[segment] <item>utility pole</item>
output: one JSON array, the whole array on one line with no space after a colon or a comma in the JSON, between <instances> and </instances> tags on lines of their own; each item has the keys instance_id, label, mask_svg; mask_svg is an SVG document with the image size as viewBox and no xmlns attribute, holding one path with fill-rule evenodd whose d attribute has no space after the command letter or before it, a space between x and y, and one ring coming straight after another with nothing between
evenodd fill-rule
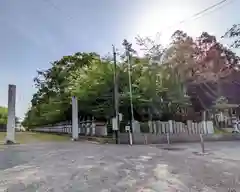
<instances>
[{"instance_id":1,"label":"utility pole","mask_svg":"<svg viewBox=\"0 0 240 192\"><path fill-rule=\"evenodd\" d=\"M130 145L132 145L132 135L133 127L134 117L133 104L132 91L132 87L131 72L131 64L129 48L127 47L126 46L126 51L128 66L128 71L129 87L130 99L131 115L131 121L129 133L129 137Z\"/></svg>"},{"instance_id":2,"label":"utility pole","mask_svg":"<svg viewBox=\"0 0 240 192\"><path fill-rule=\"evenodd\" d=\"M114 45L113 47L113 51L114 67L114 106L115 106L114 108L116 121L115 125L112 126L115 126L114 129L116 141L116 144L119 144L119 140L118 136L119 130L119 100L118 79L117 69L116 52Z\"/></svg>"}]
</instances>

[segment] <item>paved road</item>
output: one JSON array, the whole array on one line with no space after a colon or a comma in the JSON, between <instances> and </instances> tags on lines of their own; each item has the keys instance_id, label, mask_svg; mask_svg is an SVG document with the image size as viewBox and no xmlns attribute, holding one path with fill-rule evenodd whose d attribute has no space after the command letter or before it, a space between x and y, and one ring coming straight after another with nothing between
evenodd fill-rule
<instances>
[{"instance_id":1,"label":"paved road","mask_svg":"<svg viewBox=\"0 0 240 192\"><path fill-rule=\"evenodd\" d=\"M163 150L163 146L148 146L104 145L100 145L85 143L65 143L51 143L17 146L11 146L0 151L0 191L17 192L21 191L30 192L38 191L39 192L54 191L59 192L66 191L73 192L77 191L102 192L156 192L177 192L193 192L197 191L220 192L236 191L240 191L240 158L238 142L232 143L207 143L206 146L209 154L204 156L193 153L200 150L198 145L192 144L172 146L177 150Z\"/></svg>"}]
</instances>

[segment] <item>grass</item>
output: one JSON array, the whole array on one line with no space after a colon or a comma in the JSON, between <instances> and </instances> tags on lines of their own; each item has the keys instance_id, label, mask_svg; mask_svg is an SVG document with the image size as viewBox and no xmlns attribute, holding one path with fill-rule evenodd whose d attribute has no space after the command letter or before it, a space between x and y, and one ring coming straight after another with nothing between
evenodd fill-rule
<instances>
[{"instance_id":1,"label":"grass","mask_svg":"<svg viewBox=\"0 0 240 192\"><path fill-rule=\"evenodd\" d=\"M88 136L79 136L79 140L83 140L87 141L85 140L92 142L96 142L102 144L110 143L114 143L116 142L115 139L114 139L111 137L102 137Z\"/></svg>"},{"instance_id":2,"label":"grass","mask_svg":"<svg viewBox=\"0 0 240 192\"><path fill-rule=\"evenodd\" d=\"M16 136L15 138L17 143L24 144L38 142L43 142L58 141L56 142L65 141L69 141L70 139L71 138L67 135L58 135L42 133L26 132L16 132ZM0 132L0 143L4 143L6 134L5 132Z\"/></svg>"},{"instance_id":3,"label":"grass","mask_svg":"<svg viewBox=\"0 0 240 192\"><path fill-rule=\"evenodd\" d=\"M232 134L232 133L227 131L223 129L220 129L214 128L214 133L217 134L224 134L224 135L228 134Z\"/></svg>"}]
</instances>

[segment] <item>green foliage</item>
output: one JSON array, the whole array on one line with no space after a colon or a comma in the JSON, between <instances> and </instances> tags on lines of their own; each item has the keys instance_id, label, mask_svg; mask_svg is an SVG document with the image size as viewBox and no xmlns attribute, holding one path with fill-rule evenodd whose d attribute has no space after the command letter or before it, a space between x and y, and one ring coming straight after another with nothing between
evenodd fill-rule
<instances>
[{"instance_id":1,"label":"green foliage","mask_svg":"<svg viewBox=\"0 0 240 192\"><path fill-rule=\"evenodd\" d=\"M7 124L8 109L5 107L0 106L0 124Z\"/></svg>"},{"instance_id":2,"label":"green foliage","mask_svg":"<svg viewBox=\"0 0 240 192\"><path fill-rule=\"evenodd\" d=\"M113 91L114 87L113 80L113 64L108 60L102 59L96 55L92 56L91 54L82 53L78 54L78 59L76 59L76 54L72 56L64 57L59 61L54 62L53 67L43 72L38 72L39 76L35 80L38 89L37 93L33 96L31 109L27 113L23 125L27 127L32 127L44 124L49 124L67 120L71 120L71 96L76 96L79 101L79 108L81 113L91 115L97 118L108 118L113 116ZM168 106L175 107L180 104L183 92L180 91L178 81L174 79L170 73L168 75L168 70L164 69L159 65L149 66L149 60L145 58L132 57L131 76L133 91L132 90L133 97L134 111L140 115L145 114L144 110L160 116L161 112ZM119 95L120 112L124 114L125 121L129 119L129 98L128 71L128 65L124 58L118 65L117 69L120 97ZM77 62L78 68L75 64L69 65L66 60ZM88 61L79 58L79 55L83 55L88 57Z\"/></svg>"},{"instance_id":3,"label":"green foliage","mask_svg":"<svg viewBox=\"0 0 240 192\"><path fill-rule=\"evenodd\" d=\"M47 124L51 124L62 121L71 120L71 96L77 96L81 114L91 115L97 118L103 118L107 119L114 114L113 106L114 102L113 91L114 87L113 80L113 65L110 59L102 59L95 53L76 53L76 54L64 57L58 61L53 62L51 68L43 71L38 71L38 75L34 80L36 87L38 90L33 96L31 101L32 105L28 112L22 124L26 127L32 127ZM153 64L149 65L149 57L152 54L162 54L162 50L157 50L161 46L154 46L155 51L150 51L149 54L142 58L134 56L135 52L128 41L124 40L123 45L130 55L131 59L131 64L130 68L131 72L132 94L134 109L134 113L139 115L142 118L150 113L160 118L161 114L165 110L174 112L177 108L188 103L180 99L185 99L181 84L182 83L175 78L175 74L171 72L171 68L165 68L158 64ZM119 86L119 106L120 112L124 114L124 118L126 121L130 118L129 113L130 103L128 71L129 68L126 57L126 53L124 53L121 61L119 61L117 68L117 74Z\"/></svg>"},{"instance_id":4,"label":"green foliage","mask_svg":"<svg viewBox=\"0 0 240 192\"><path fill-rule=\"evenodd\" d=\"M172 37L172 41L167 48L148 38L137 38L138 44L144 52L144 57L137 56L137 52L133 49L131 44L126 40L122 41L126 52L120 54L121 58L118 62L116 72L119 91L119 110L124 116L124 121L128 121L130 117L130 100L128 71L130 70L132 87L132 95L135 117L144 121L154 118L160 118L164 114L169 114L174 115L180 112L182 108L188 107L191 103L189 97L185 94L186 86L186 82L193 81L198 83L200 78L206 80L210 80L216 77L220 79L221 75L215 75L225 66L215 67L219 63L221 52L226 55L221 57L221 62L229 63L236 58L235 54L218 43L215 37L205 33L195 40L182 31L176 31ZM95 53L76 53L72 55L65 56L59 60L52 63L52 66L48 70L39 71L37 76L34 80L37 91L33 96L31 102L32 106L26 114L23 124L26 127L31 127L71 120L71 96L76 96L78 100L80 115L93 116L100 119L107 119L114 115L114 97L113 93L114 87L114 83L113 79L114 73L113 63L110 58L104 59ZM206 65L206 59L213 61L213 65ZM130 59L130 67L128 63L127 55ZM205 50L206 45L212 49ZM215 54L217 50L219 54Z\"/></svg>"},{"instance_id":5,"label":"green foliage","mask_svg":"<svg viewBox=\"0 0 240 192\"><path fill-rule=\"evenodd\" d=\"M229 38L233 39L232 45L230 45L234 48L239 48L240 46L240 24L234 24L225 34L223 37L225 38Z\"/></svg>"},{"instance_id":6,"label":"green foliage","mask_svg":"<svg viewBox=\"0 0 240 192\"><path fill-rule=\"evenodd\" d=\"M8 114L8 109L5 107L0 106L0 124L7 124ZM15 123L18 123L19 122L19 118L17 117L15 117Z\"/></svg>"},{"instance_id":7,"label":"green foliage","mask_svg":"<svg viewBox=\"0 0 240 192\"><path fill-rule=\"evenodd\" d=\"M94 117L99 117L107 115L111 115L113 112L113 106L112 108L113 102L113 66L110 62L102 60L100 58L96 58L92 60L90 65L83 67L71 72L68 78L69 84L66 88L66 92L70 95L75 96L79 99L79 104L80 110L83 109L86 113L96 116Z\"/></svg>"},{"instance_id":8,"label":"green foliage","mask_svg":"<svg viewBox=\"0 0 240 192\"><path fill-rule=\"evenodd\" d=\"M53 124L60 121L65 121L70 119L71 115L71 110L70 95L68 91L66 91L70 83L68 79L72 71L78 70L79 68L86 67L91 65L91 61L100 57L95 53L76 53L73 55L65 56L59 60L52 63L52 67L46 70L41 71L37 71L38 75L36 78L34 78L35 85L38 90L33 96L31 102L32 106L26 114L24 121L22 122L23 126L28 127L39 126L37 125Z\"/></svg>"}]
</instances>

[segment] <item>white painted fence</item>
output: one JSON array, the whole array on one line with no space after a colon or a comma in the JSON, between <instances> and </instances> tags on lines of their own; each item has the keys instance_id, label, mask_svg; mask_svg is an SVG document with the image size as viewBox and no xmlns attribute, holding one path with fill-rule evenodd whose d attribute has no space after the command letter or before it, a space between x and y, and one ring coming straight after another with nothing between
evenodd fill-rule
<instances>
[{"instance_id":1,"label":"white painted fence","mask_svg":"<svg viewBox=\"0 0 240 192\"><path fill-rule=\"evenodd\" d=\"M102 122L96 122L89 120L87 121L83 121L79 122L78 127L78 133L82 135L103 136L107 136L107 127L106 123ZM72 132L72 125L70 124L58 124L54 125L50 125L48 126L37 127L33 129L34 131L41 132L65 134L71 134Z\"/></svg>"},{"instance_id":2,"label":"white painted fence","mask_svg":"<svg viewBox=\"0 0 240 192\"><path fill-rule=\"evenodd\" d=\"M162 134L170 133L173 134L185 133L192 134L213 134L214 132L213 122L211 121L203 121L198 123L190 121L190 120L185 124L181 122L178 122L170 120L170 121L165 122L159 121L149 121L148 124L149 129L149 133ZM138 133L142 132L141 131L140 126L141 123L135 121L133 125L133 132Z\"/></svg>"},{"instance_id":3,"label":"white painted fence","mask_svg":"<svg viewBox=\"0 0 240 192\"><path fill-rule=\"evenodd\" d=\"M204 121L197 123L195 123L191 121L187 121L187 123L185 124L181 122L171 121L164 122L162 121L149 121L148 123L149 133L156 134L158 135L170 133L171 134L179 134L183 133L190 134L212 134L214 133L213 122L211 121ZM97 122L90 120L86 121L79 122L79 126L78 133L81 135L104 136L107 136L107 124L104 122ZM68 123L69 124L61 124L46 126L35 128L32 130L36 131L41 132L71 134L72 132L72 125ZM137 121L134 121L133 126L133 133L141 133L141 123Z\"/></svg>"}]
</instances>

